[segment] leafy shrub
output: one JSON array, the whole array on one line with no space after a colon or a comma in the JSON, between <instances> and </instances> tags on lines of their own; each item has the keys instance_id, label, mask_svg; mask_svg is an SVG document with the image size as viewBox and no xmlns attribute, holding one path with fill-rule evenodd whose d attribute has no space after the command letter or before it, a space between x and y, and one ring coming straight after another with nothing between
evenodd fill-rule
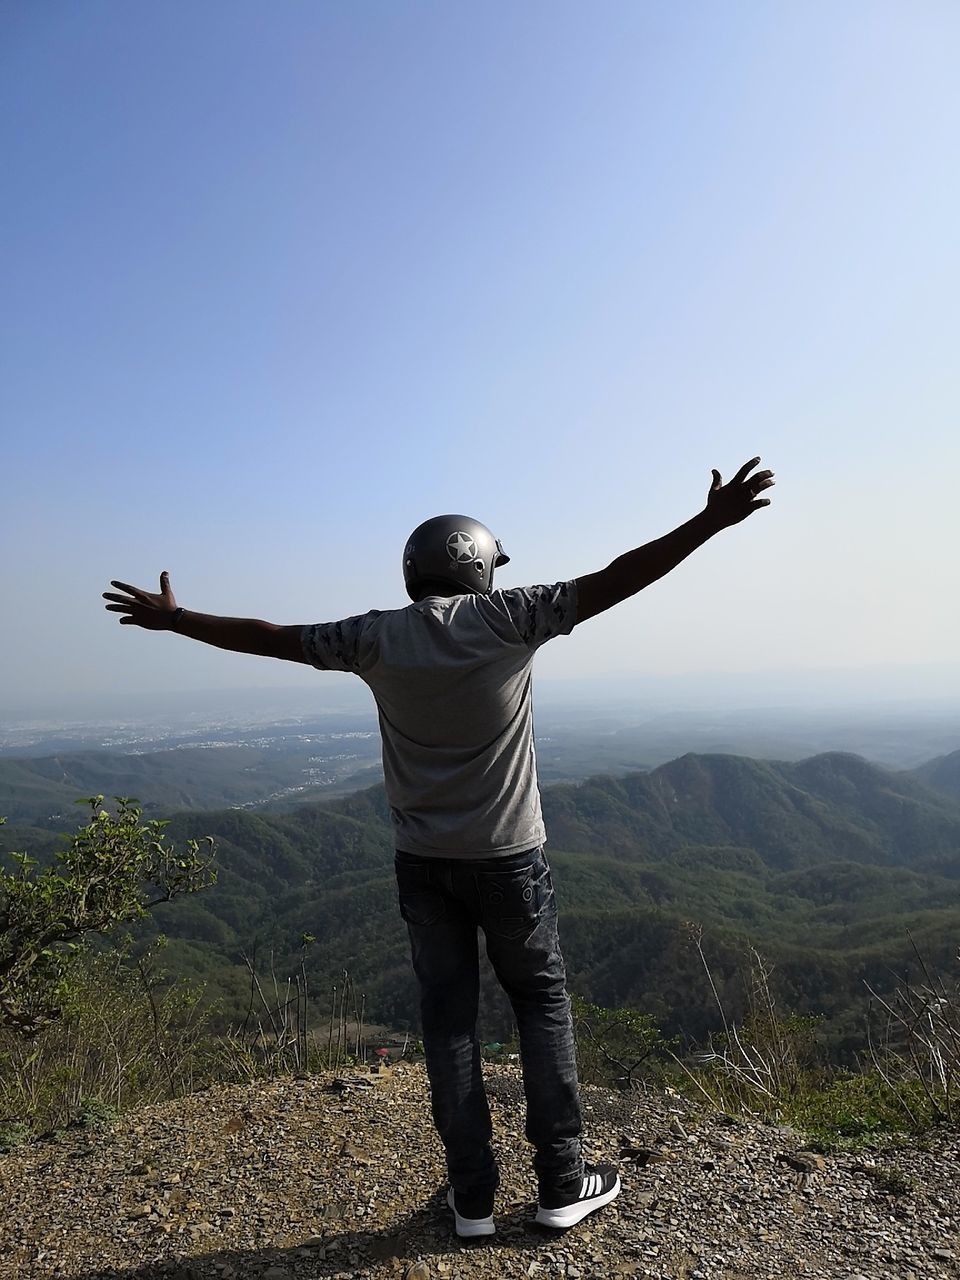
<instances>
[{"instance_id":1,"label":"leafy shrub","mask_svg":"<svg viewBox=\"0 0 960 1280\"><path fill-rule=\"evenodd\" d=\"M188 841L185 855L163 842L164 821L141 822L141 810L133 801L118 797L115 816L102 808L102 795L85 801L92 809L92 819L70 838L66 849L57 853L55 864L37 872L38 860L24 851L8 855L19 867L19 872L0 871L0 1024L30 1038L61 1016L63 1003L70 995L69 969L83 939L90 935L107 933L118 924L143 919L152 907L182 893L193 892L216 880L211 857L204 861L199 856L200 841Z\"/></svg>"},{"instance_id":2,"label":"leafy shrub","mask_svg":"<svg viewBox=\"0 0 960 1280\"><path fill-rule=\"evenodd\" d=\"M572 998L572 1006L579 1076L582 1082L631 1089L637 1084L643 1075L652 1076L654 1067L674 1042L665 1040L653 1016L627 1008L611 1009L591 1004L575 994Z\"/></svg>"}]
</instances>

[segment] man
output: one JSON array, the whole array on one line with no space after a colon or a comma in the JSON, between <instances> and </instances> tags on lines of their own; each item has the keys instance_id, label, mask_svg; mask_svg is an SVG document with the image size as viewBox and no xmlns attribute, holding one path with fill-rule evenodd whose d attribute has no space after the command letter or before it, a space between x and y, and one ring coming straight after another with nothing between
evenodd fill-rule
<instances>
[{"instance_id":1,"label":"man","mask_svg":"<svg viewBox=\"0 0 960 1280\"><path fill-rule=\"evenodd\" d=\"M581 1117L570 1006L558 938L555 896L546 858L534 753L530 673L537 647L621 601L663 576L721 529L738 523L770 500L758 496L775 482L754 457L725 486L715 470L704 510L664 537L624 554L599 572L561 583L494 591L493 575L509 559L488 528L466 516L438 516L419 526L408 540L403 559L405 585L413 603L400 610L373 611L333 623L289 626L199 614L177 606L166 571L156 595L114 580L118 593L103 593L121 623L172 631L218 647L357 673L373 691L379 714L386 790L395 832L398 891L420 989L424 1043L435 1123L444 1144L456 1230L461 1237L491 1234L497 1174L476 1029L478 994L478 929L482 929L489 958L517 1018L527 1110L525 1135L532 1144L539 1189L538 1223L567 1229L618 1196L621 1181L612 1166L585 1166L581 1152Z\"/></svg>"}]
</instances>

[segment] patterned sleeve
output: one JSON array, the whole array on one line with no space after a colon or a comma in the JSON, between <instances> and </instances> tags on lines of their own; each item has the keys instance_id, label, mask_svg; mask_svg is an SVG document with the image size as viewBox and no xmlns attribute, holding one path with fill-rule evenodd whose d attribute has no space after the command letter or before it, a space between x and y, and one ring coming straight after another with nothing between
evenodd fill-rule
<instances>
[{"instance_id":1,"label":"patterned sleeve","mask_svg":"<svg viewBox=\"0 0 960 1280\"><path fill-rule=\"evenodd\" d=\"M359 663L359 644L362 627L366 615L358 615L337 622L313 624L304 626L301 637L302 648L307 661L317 669L357 672Z\"/></svg>"},{"instance_id":2,"label":"patterned sleeve","mask_svg":"<svg viewBox=\"0 0 960 1280\"><path fill-rule=\"evenodd\" d=\"M535 649L555 636L569 634L576 623L577 593L575 580L548 585L539 585L509 589L499 593L521 640L529 649Z\"/></svg>"}]
</instances>

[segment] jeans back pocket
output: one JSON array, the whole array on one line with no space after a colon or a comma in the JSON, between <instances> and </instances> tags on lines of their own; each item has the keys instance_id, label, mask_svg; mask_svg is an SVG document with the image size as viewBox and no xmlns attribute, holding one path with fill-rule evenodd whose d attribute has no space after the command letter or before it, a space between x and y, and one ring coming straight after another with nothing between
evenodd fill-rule
<instances>
[{"instance_id":1,"label":"jeans back pocket","mask_svg":"<svg viewBox=\"0 0 960 1280\"><path fill-rule=\"evenodd\" d=\"M475 875L480 905L481 923L485 931L507 939L520 939L530 934L536 927L546 906L553 896L549 868L541 850L529 865L500 870L482 870Z\"/></svg>"},{"instance_id":2,"label":"jeans back pocket","mask_svg":"<svg viewBox=\"0 0 960 1280\"><path fill-rule=\"evenodd\" d=\"M433 883L430 868L412 865L397 858L395 864L400 914L405 921L416 926L427 927L438 923L446 917L447 905L444 896Z\"/></svg>"}]
</instances>

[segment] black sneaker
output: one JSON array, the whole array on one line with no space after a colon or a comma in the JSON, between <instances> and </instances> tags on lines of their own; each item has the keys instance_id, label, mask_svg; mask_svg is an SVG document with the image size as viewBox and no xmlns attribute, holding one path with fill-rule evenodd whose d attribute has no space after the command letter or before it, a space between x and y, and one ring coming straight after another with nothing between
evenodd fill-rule
<instances>
[{"instance_id":1,"label":"black sneaker","mask_svg":"<svg viewBox=\"0 0 960 1280\"><path fill-rule=\"evenodd\" d=\"M611 1202L620 1193L621 1185L616 1169L608 1165L585 1165L582 1178L577 1182L561 1187L541 1185L535 1222L549 1227L563 1229L571 1227L595 1210Z\"/></svg>"},{"instance_id":2,"label":"black sneaker","mask_svg":"<svg viewBox=\"0 0 960 1280\"><path fill-rule=\"evenodd\" d=\"M494 1190L484 1191L467 1194L456 1192L450 1187L447 1194L447 1204L454 1210L456 1232L459 1237L475 1237L493 1234L495 1230L493 1218Z\"/></svg>"}]
</instances>

